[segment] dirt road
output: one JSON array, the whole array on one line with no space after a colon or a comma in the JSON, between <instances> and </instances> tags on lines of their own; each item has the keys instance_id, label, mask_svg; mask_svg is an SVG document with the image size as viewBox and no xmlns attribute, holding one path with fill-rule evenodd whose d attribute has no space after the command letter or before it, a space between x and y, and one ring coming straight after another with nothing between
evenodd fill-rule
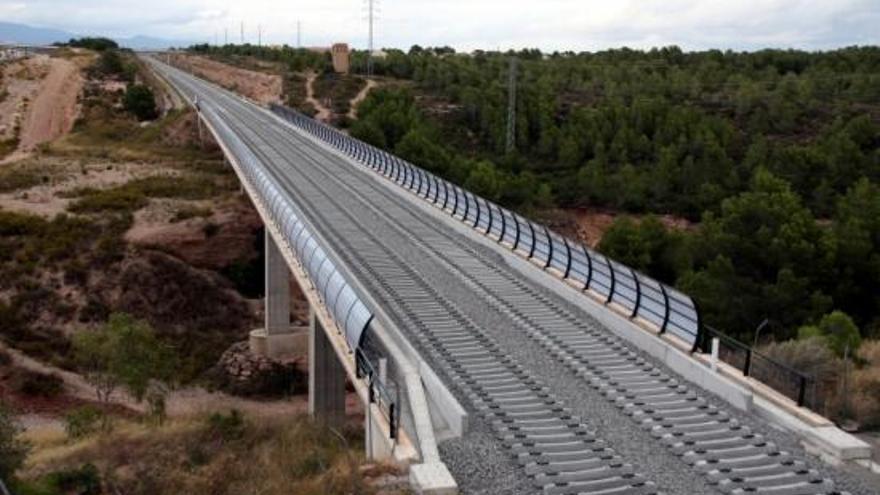
<instances>
[{"instance_id":1,"label":"dirt road","mask_svg":"<svg viewBox=\"0 0 880 495\"><path fill-rule=\"evenodd\" d=\"M307 75L306 87L307 91L306 101L312 105L317 112L314 118L321 122L329 122L332 113L331 110L318 100L315 96L314 84L318 75L314 72L309 72Z\"/></svg>"},{"instance_id":2,"label":"dirt road","mask_svg":"<svg viewBox=\"0 0 880 495\"><path fill-rule=\"evenodd\" d=\"M372 89L378 86L378 84L375 80L371 79L367 79L367 83L365 87L350 101L350 109L348 113L348 117L353 120L357 119L357 108L361 102L365 100L369 93Z\"/></svg>"},{"instance_id":3,"label":"dirt road","mask_svg":"<svg viewBox=\"0 0 880 495\"><path fill-rule=\"evenodd\" d=\"M36 97L29 107L21 128L19 151L30 152L38 145L45 142L49 142L69 132L72 128L78 112L77 98L82 87L83 82L79 69L76 64L66 59L52 58L49 62L50 66L48 74L43 80Z\"/></svg>"}]
</instances>

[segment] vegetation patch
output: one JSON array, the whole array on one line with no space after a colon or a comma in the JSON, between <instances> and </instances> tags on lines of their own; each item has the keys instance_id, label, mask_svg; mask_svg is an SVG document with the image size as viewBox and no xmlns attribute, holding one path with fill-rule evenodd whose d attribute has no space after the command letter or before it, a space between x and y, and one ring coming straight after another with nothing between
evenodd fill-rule
<instances>
[{"instance_id":1,"label":"vegetation patch","mask_svg":"<svg viewBox=\"0 0 880 495\"><path fill-rule=\"evenodd\" d=\"M32 187L48 181L49 177L41 172L40 167L32 163L24 165L7 166L0 168L0 193L6 193L24 189L28 189ZM4 153L0 148L0 157ZM15 149L14 145L10 151Z\"/></svg>"},{"instance_id":2,"label":"vegetation patch","mask_svg":"<svg viewBox=\"0 0 880 495\"><path fill-rule=\"evenodd\" d=\"M194 206L192 205L183 205L177 209L171 219L172 224L195 218L206 218L212 216L213 212L211 208Z\"/></svg>"},{"instance_id":3,"label":"vegetation patch","mask_svg":"<svg viewBox=\"0 0 880 495\"><path fill-rule=\"evenodd\" d=\"M69 211L77 213L90 213L111 211L131 213L147 205L150 198L168 198L192 200L202 200L211 198L217 195L222 189L215 178L203 175L189 175L184 177L158 176L136 179L118 187L103 190L87 189L81 189L70 193L80 197L68 207Z\"/></svg>"},{"instance_id":4,"label":"vegetation patch","mask_svg":"<svg viewBox=\"0 0 880 495\"><path fill-rule=\"evenodd\" d=\"M124 493L132 495L164 493L185 493L195 495L216 495L245 493L318 495L369 494L377 493L361 467L363 461L360 427L333 432L303 416L281 418L277 420L249 418L235 411L216 413L192 420L172 421L158 427L122 423L112 432L66 444L62 453L49 457L54 460L30 466L12 486L16 493ZM60 478L79 491L37 491L46 487L56 487ZM405 493L386 488L382 493L388 494ZM51 473L47 475L29 475L33 472ZM34 458L39 460L41 452L35 452Z\"/></svg>"},{"instance_id":5,"label":"vegetation patch","mask_svg":"<svg viewBox=\"0 0 880 495\"><path fill-rule=\"evenodd\" d=\"M333 72L326 72L319 75L314 84L315 97L320 100L329 100L331 110L337 114L347 114L351 108L350 101L366 86L366 82L363 78L356 76L340 74Z\"/></svg>"}]
</instances>

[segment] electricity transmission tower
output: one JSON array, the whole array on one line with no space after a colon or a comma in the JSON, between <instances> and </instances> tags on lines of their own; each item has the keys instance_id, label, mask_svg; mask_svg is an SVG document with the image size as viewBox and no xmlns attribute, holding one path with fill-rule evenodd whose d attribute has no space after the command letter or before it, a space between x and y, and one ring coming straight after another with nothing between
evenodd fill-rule
<instances>
[{"instance_id":1,"label":"electricity transmission tower","mask_svg":"<svg viewBox=\"0 0 880 495\"><path fill-rule=\"evenodd\" d=\"M517 97L516 93L517 75L517 59L513 56L510 60L508 79L508 101L507 124L506 149L507 153L511 153L515 150L516 144L516 107Z\"/></svg>"},{"instance_id":2,"label":"electricity transmission tower","mask_svg":"<svg viewBox=\"0 0 880 495\"><path fill-rule=\"evenodd\" d=\"M368 42L367 67L367 78L372 77L373 73L373 62L374 40L374 24L375 4L377 0L367 0L368 4L368 23L369 27Z\"/></svg>"}]
</instances>

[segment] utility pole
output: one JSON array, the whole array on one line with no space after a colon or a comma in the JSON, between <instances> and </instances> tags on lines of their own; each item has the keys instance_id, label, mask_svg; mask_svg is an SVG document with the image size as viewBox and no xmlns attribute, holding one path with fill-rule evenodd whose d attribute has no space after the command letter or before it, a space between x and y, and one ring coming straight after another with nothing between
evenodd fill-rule
<instances>
[{"instance_id":1,"label":"utility pole","mask_svg":"<svg viewBox=\"0 0 880 495\"><path fill-rule=\"evenodd\" d=\"M261 42L262 38L262 26L260 25L258 25L258 46L260 47L262 46Z\"/></svg>"},{"instance_id":2,"label":"utility pole","mask_svg":"<svg viewBox=\"0 0 880 495\"><path fill-rule=\"evenodd\" d=\"M224 28L224 46L227 45L228 45L228 27Z\"/></svg>"},{"instance_id":3,"label":"utility pole","mask_svg":"<svg viewBox=\"0 0 880 495\"><path fill-rule=\"evenodd\" d=\"M369 13L368 11L369 25L368 51L367 62L367 78L372 77L373 73L373 62L374 40L374 0L368 0L368 5Z\"/></svg>"},{"instance_id":4,"label":"utility pole","mask_svg":"<svg viewBox=\"0 0 880 495\"><path fill-rule=\"evenodd\" d=\"M297 48L302 48L302 37L301 39L302 30L301 21L297 21Z\"/></svg>"},{"instance_id":5,"label":"utility pole","mask_svg":"<svg viewBox=\"0 0 880 495\"><path fill-rule=\"evenodd\" d=\"M507 153L511 153L515 151L516 143L516 108L517 98L516 94L517 74L517 59L513 56L510 61L508 80L508 104L507 127L506 149Z\"/></svg>"},{"instance_id":6,"label":"utility pole","mask_svg":"<svg viewBox=\"0 0 880 495\"><path fill-rule=\"evenodd\" d=\"M241 44L244 45L245 36L244 35L244 23L242 20L241 25L241 29L240 33L241 37Z\"/></svg>"}]
</instances>

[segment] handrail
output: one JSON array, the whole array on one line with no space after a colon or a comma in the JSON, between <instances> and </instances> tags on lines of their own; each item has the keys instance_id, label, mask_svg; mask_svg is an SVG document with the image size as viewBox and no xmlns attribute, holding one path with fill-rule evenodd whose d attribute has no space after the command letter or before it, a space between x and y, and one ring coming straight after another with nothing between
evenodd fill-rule
<instances>
[{"instance_id":1,"label":"handrail","mask_svg":"<svg viewBox=\"0 0 880 495\"><path fill-rule=\"evenodd\" d=\"M379 380L378 373L363 351L359 348L355 353L355 369L356 377L360 379L366 379L368 390L368 403L379 405L379 410L384 412L389 424L389 437L393 440L397 440L399 435L398 431L400 424L400 408L396 404L400 404L399 393L399 387L394 387L397 391L397 397L392 397L386 385Z\"/></svg>"},{"instance_id":2,"label":"handrail","mask_svg":"<svg viewBox=\"0 0 880 495\"><path fill-rule=\"evenodd\" d=\"M741 370L744 376L752 376L755 357L759 358L768 363L774 372L788 374L797 381L797 393L788 395L785 390L780 390L800 406L804 406L806 398L806 391L808 383L813 383L816 379L814 375L804 373L774 359L758 351L753 347L723 333L711 326L705 324L705 334L708 339L716 338L737 351L745 353ZM725 354L720 356L723 361L725 357L731 358ZM739 364L725 361L733 365ZM710 351L704 347L703 351Z\"/></svg>"}]
</instances>

